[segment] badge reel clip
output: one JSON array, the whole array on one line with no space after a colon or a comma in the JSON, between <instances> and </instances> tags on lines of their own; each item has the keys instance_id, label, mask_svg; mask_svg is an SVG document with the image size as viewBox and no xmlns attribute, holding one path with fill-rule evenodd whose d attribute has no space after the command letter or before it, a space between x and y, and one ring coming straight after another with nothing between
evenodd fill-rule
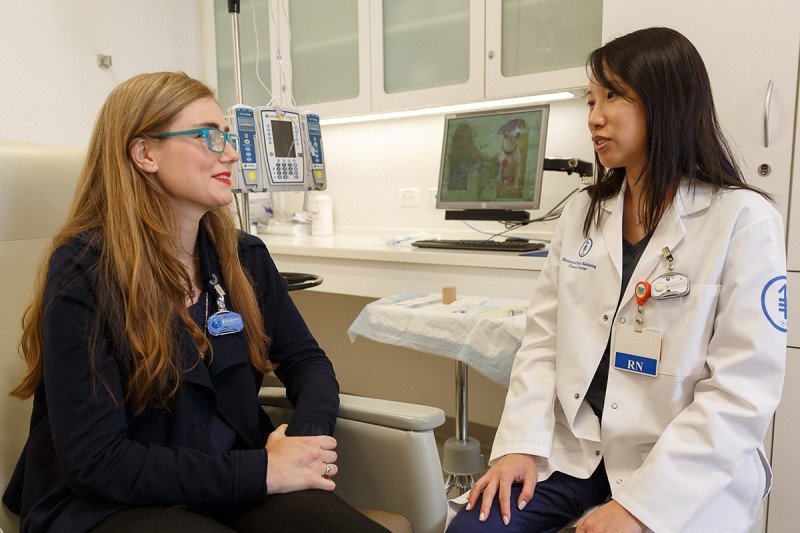
<instances>
[{"instance_id":1,"label":"badge reel clip","mask_svg":"<svg viewBox=\"0 0 800 533\"><path fill-rule=\"evenodd\" d=\"M207 328L210 334L214 336L219 336L241 332L244 328L243 320L240 314L227 310L225 302L225 293L218 281L216 275L212 275L212 279L208 282L217 294L217 303L218 311L207 318Z\"/></svg>"},{"instance_id":2,"label":"badge reel clip","mask_svg":"<svg viewBox=\"0 0 800 533\"><path fill-rule=\"evenodd\" d=\"M650 284L645 281L639 281L635 287L635 298L637 302L637 314L635 320L635 330L637 333L641 333L644 325L643 310L645 304L652 294L652 289Z\"/></svg>"},{"instance_id":3,"label":"badge reel clip","mask_svg":"<svg viewBox=\"0 0 800 533\"><path fill-rule=\"evenodd\" d=\"M689 279L686 275L672 271L674 270L673 262L674 258L668 247L662 249L662 254L668 263L668 272L657 277L651 284L651 295L653 299L658 300L666 299L688 295L690 291L690 284Z\"/></svg>"},{"instance_id":4,"label":"badge reel clip","mask_svg":"<svg viewBox=\"0 0 800 533\"><path fill-rule=\"evenodd\" d=\"M615 348L614 367L619 370L650 377L657 377L661 351L661 336L659 331L644 328L644 307L651 295L651 285L645 281L640 281L635 286L635 297L637 305L637 312L634 326L620 325L617 330Z\"/></svg>"}]
</instances>

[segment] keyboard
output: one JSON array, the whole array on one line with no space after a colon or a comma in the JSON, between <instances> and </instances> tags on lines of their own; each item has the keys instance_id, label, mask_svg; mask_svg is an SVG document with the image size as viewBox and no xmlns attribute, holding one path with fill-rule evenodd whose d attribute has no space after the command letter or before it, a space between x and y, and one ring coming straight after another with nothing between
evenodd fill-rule
<instances>
[{"instance_id":1,"label":"keyboard","mask_svg":"<svg viewBox=\"0 0 800 533\"><path fill-rule=\"evenodd\" d=\"M418 240L411 243L414 247L425 248L452 249L509 252L526 252L539 250L544 248L544 244L539 242L530 242L522 240L510 240L500 241L481 239L477 240L465 239L459 239L457 240Z\"/></svg>"}]
</instances>

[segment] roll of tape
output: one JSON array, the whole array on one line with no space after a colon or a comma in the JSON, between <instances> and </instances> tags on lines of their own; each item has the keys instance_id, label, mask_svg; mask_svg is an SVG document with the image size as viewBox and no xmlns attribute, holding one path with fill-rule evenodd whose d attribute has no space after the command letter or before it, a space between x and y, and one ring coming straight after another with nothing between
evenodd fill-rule
<instances>
[{"instance_id":1,"label":"roll of tape","mask_svg":"<svg viewBox=\"0 0 800 533\"><path fill-rule=\"evenodd\" d=\"M442 303L446 305L451 303L455 301L457 297L457 292L455 286L443 286L442 289Z\"/></svg>"}]
</instances>

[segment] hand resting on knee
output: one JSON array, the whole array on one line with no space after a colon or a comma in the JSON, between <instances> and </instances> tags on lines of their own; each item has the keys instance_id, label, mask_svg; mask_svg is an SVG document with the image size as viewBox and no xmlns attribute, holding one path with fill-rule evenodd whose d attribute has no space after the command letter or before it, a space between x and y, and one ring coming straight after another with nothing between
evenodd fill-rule
<instances>
[{"instance_id":1,"label":"hand resting on knee","mask_svg":"<svg viewBox=\"0 0 800 533\"><path fill-rule=\"evenodd\" d=\"M523 487L516 504L518 509L522 510L532 498L536 484L538 471L534 456L525 454L509 454L504 456L493 465L475 484L471 490L466 508L469 512L475 505L482 492L482 500L479 519L482 523L488 517L494 497L498 497L503 520L507 526L511 518L510 499L511 487L513 483L522 483Z\"/></svg>"}]
</instances>

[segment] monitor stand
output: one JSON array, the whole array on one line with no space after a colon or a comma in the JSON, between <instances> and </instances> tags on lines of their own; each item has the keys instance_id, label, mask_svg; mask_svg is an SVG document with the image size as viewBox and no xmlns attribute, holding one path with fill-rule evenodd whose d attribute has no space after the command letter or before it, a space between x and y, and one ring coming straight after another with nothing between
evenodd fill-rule
<instances>
[{"instance_id":1,"label":"monitor stand","mask_svg":"<svg viewBox=\"0 0 800 533\"><path fill-rule=\"evenodd\" d=\"M445 211L445 220L485 220L505 222L514 222L527 223L530 219L530 215L529 211L493 209L467 209L463 210L449 210Z\"/></svg>"}]
</instances>

